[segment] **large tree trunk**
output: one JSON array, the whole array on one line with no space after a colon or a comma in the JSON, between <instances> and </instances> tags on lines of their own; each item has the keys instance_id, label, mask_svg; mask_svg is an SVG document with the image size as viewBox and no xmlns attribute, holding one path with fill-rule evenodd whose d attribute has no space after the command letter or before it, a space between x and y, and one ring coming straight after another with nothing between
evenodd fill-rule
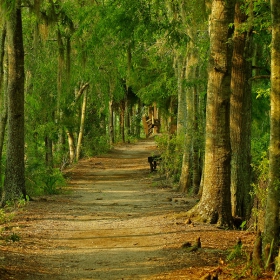
<instances>
[{"instance_id":1,"label":"large tree trunk","mask_svg":"<svg viewBox=\"0 0 280 280\"><path fill-rule=\"evenodd\" d=\"M6 30L6 24L4 23L1 31L0 44L0 177L1 179L2 171L2 163L1 165L5 135L7 120L7 96L6 92L7 86L7 74L4 74L4 66L5 52Z\"/></svg>"},{"instance_id":2,"label":"large tree trunk","mask_svg":"<svg viewBox=\"0 0 280 280\"><path fill-rule=\"evenodd\" d=\"M228 43L230 36L229 24L233 22L234 4L235 0L213 0L210 22L210 51L208 89L207 93L206 126L205 160L204 171L204 183L202 196L200 201L194 208L190 210L190 214L198 216L204 221L228 227L232 225L230 186L230 163L231 151L230 146L229 123L230 88L231 56L232 52Z\"/></svg>"},{"instance_id":3,"label":"large tree trunk","mask_svg":"<svg viewBox=\"0 0 280 280\"><path fill-rule=\"evenodd\" d=\"M5 50L6 32L6 25L5 20L2 19L3 22L2 25L1 33L0 38L0 95L2 94L4 78L4 60ZM0 108L1 108L3 100L0 97Z\"/></svg>"},{"instance_id":4,"label":"large tree trunk","mask_svg":"<svg viewBox=\"0 0 280 280\"><path fill-rule=\"evenodd\" d=\"M192 160L191 162L192 157L192 153L193 149L192 148L194 133L194 128L193 124L195 111L194 106L194 81L196 73L196 69L198 61L198 58L195 50L194 41L194 36L192 30L188 30L188 34L191 39L188 45L188 52L186 70L186 80L189 84L186 88L186 112L187 110L186 118L187 116L186 123L186 132L184 142L184 149L182 163L182 168L180 178L179 187L182 192L186 192L190 191L191 185L191 176Z\"/></svg>"},{"instance_id":5,"label":"large tree trunk","mask_svg":"<svg viewBox=\"0 0 280 280\"><path fill-rule=\"evenodd\" d=\"M251 54L251 31L245 32L241 30L241 25L246 21L247 17L241 9L242 2L237 1L235 11L235 24L233 57L232 61L231 86L232 92L231 96L230 115L230 129L232 154L231 161L231 191L232 215L247 218L250 210L250 184L251 178L250 174L251 153L250 154L251 146L251 108L252 104L251 95L251 89L250 80L252 72L251 61L248 59Z\"/></svg>"},{"instance_id":6,"label":"large tree trunk","mask_svg":"<svg viewBox=\"0 0 280 280\"><path fill-rule=\"evenodd\" d=\"M199 111L198 102L199 96L198 89L198 85L194 85L193 106L194 113L193 116L193 127L192 148L192 159L193 165L192 169L193 179L192 178L193 186L193 190L194 194L198 194L200 185L201 178L200 165L200 143L199 145L200 140L199 125L198 126L199 116ZM197 77L199 77L198 65L196 68L195 75Z\"/></svg>"},{"instance_id":7,"label":"large tree trunk","mask_svg":"<svg viewBox=\"0 0 280 280\"><path fill-rule=\"evenodd\" d=\"M9 16L6 17L7 21L7 39L8 61L8 88L7 92L8 96L8 115L7 148L6 172L1 204L4 205L8 201L13 201L19 199L22 195L26 197L25 184L24 146L24 55L22 29L22 21L21 16L20 1L16 1L15 5L8 6L2 5L2 7Z\"/></svg>"},{"instance_id":8,"label":"large tree trunk","mask_svg":"<svg viewBox=\"0 0 280 280\"><path fill-rule=\"evenodd\" d=\"M280 0L271 0L272 28L271 57L271 102L270 125L271 133L270 138L269 161L269 181L267 201L265 221L265 227L264 246L269 243L273 243L277 247L279 239L279 211L280 189L280 78L279 80L280 74Z\"/></svg>"}]
</instances>

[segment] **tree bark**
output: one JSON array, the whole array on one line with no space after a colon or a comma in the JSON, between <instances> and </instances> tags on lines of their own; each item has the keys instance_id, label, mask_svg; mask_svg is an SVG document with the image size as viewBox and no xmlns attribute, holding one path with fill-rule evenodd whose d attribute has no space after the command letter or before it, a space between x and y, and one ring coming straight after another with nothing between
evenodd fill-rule
<instances>
[{"instance_id":1,"label":"tree bark","mask_svg":"<svg viewBox=\"0 0 280 280\"><path fill-rule=\"evenodd\" d=\"M6 25L4 21L4 23L1 31L0 44L0 179L2 175L2 163L1 165L5 135L7 120L8 115L7 114L7 92L6 94L7 86L7 73L5 76L4 71L5 47L6 35Z\"/></svg>"},{"instance_id":2,"label":"tree bark","mask_svg":"<svg viewBox=\"0 0 280 280\"><path fill-rule=\"evenodd\" d=\"M63 129L61 125L62 117L61 103L63 82L63 74L65 65L64 52L64 47L61 33L59 29L57 31L58 55L57 74L57 95L56 104L57 102L55 116L55 121L58 127L58 141L56 149L57 151L61 151L63 147L64 140Z\"/></svg>"},{"instance_id":3,"label":"tree bark","mask_svg":"<svg viewBox=\"0 0 280 280\"><path fill-rule=\"evenodd\" d=\"M177 124L177 134L179 137L185 134L186 128L187 111L186 98L186 94L185 89L183 85L183 82L186 78L185 70L186 68L186 60L184 56L183 55L179 55L176 59L176 63L175 70L177 78L178 94L178 103Z\"/></svg>"},{"instance_id":4,"label":"tree bark","mask_svg":"<svg viewBox=\"0 0 280 280\"><path fill-rule=\"evenodd\" d=\"M1 20L3 21L1 33L0 42L0 94L1 94L3 89L4 75L4 60L5 50L6 32L6 25L5 20ZM0 99L0 109L2 106L2 99Z\"/></svg>"},{"instance_id":5,"label":"tree bark","mask_svg":"<svg viewBox=\"0 0 280 280\"><path fill-rule=\"evenodd\" d=\"M235 9L235 19L234 21L235 29L233 42L234 44L232 64L231 83L232 92L230 102L230 129L232 156L231 159L231 193L232 213L233 217L237 216L245 218L249 216L250 204L250 200L251 164L251 109L252 105L251 94L251 85L250 80L252 73L251 61L249 59L252 50L251 29L246 32L241 30L241 26L248 18L241 8L242 3L237 1Z\"/></svg>"},{"instance_id":6,"label":"tree bark","mask_svg":"<svg viewBox=\"0 0 280 280\"><path fill-rule=\"evenodd\" d=\"M207 98L206 119L206 139L205 148L204 183L202 196L200 201L194 208L189 211L189 214L200 217L203 221L208 222L222 226L229 227L232 225L230 188L230 159L231 155L229 129L230 82L231 62L232 52L227 40L231 37L229 26L233 21L234 6L235 0L213 0L210 21L210 48L209 71Z\"/></svg>"},{"instance_id":7,"label":"tree bark","mask_svg":"<svg viewBox=\"0 0 280 280\"><path fill-rule=\"evenodd\" d=\"M66 132L68 138L69 154L69 163L72 164L74 162L75 158L75 142L73 132L71 130L67 129Z\"/></svg>"},{"instance_id":8,"label":"tree bark","mask_svg":"<svg viewBox=\"0 0 280 280\"><path fill-rule=\"evenodd\" d=\"M78 161L80 157L80 155L82 143L84 128L86 115L87 99L87 90L85 90L84 95L82 106L81 112L80 127L78 138L76 152L76 160Z\"/></svg>"},{"instance_id":9,"label":"tree bark","mask_svg":"<svg viewBox=\"0 0 280 280\"><path fill-rule=\"evenodd\" d=\"M136 131L135 133L137 138L140 139L141 129L141 121L142 113L141 115L142 109L142 103L140 97L138 100L137 108L136 127Z\"/></svg>"},{"instance_id":10,"label":"tree bark","mask_svg":"<svg viewBox=\"0 0 280 280\"><path fill-rule=\"evenodd\" d=\"M45 163L46 167L50 169L50 170L54 167L53 156L53 143L52 139L47 136L46 135L44 140L45 142Z\"/></svg>"},{"instance_id":11,"label":"tree bark","mask_svg":"<svg viewBox=\"0 0 280 280\"><path fill-rule=\"evenodd\" d=\"M193 118L193 127L192 148L192 156L193 166L192 170L193 178L192 183L193 181L193 192L194 194L198 194L200 185L201 178L200 165L200 157L199 155L200 145L199 143L201 139L200 140L198 121L199 112L198 103L199 96L198 91L198 85L194 84L193 107L194 111ZM198 77L199 75L198 66L196 66L195 76Z\"/></svg>"},{"instance_id":12,"label":"tree bark","mask_svg":"<svg viewBox=\"0 0 280 280\"><path fill-rule=\"evenodd\" d=\"M270 129L271 129L270 136L269 161L269 179L265 224L264 247L268 244L274 244L277 246L279 239L279 210L280 188L280 78L279 80L280 74L280 2L277 0L271 0L272 33L271 52L271 93Z\"/></svg>"},{"instance_id":13,"label":"tree bark","mask_svg":"<svg viewBox=\"0 0 280 280\"><path fill-rule=\"evenodd\" d=\"M120 101L120 132L122 143L125 143L125 110L126 106L124 105L126 105L125 98L124 99Z\"/></svg>"},{"instance_id":14,"label":"tree bark","mask_svg":"<svg viewBox=\"0 0 280 280\"><path fill-rule=\"evenodd\" d=\"M8 120L7 143L7 155L5 179L1 204L4 205L8 201L14 201L21 198L22 196L26 197L25 182L24 148L24 55L22 29L22 22L20 5L20 1L18 0L13 7L2 5L3 10L10 15L6 17L7 29L8 70L8 87L7 91L8 97Z\"/></svg>"},{"instance_id":15,"label":"tree bark","mask_svg":"<svg viewBox=\"0 0 280 280\"><path fill-rule=\"evenodd\" d=\"M188 29L188 34L191 39L188 45L188 50L186 70L186 80L189 84L187 85L185 95L186 93L186 112L187 110L186 119L186 130L184 142L184 149L182 163L182 169L180 177L179 187L182 192L188 192L191 187L191 170L193 165L192 158L192 154L193 150L192 147L194 135L194 113L195 115L194 100L195 88L194 81L196 73L196 69L198 61L197 52L196 54L194 43L195 38L194 37L193 30Z\"/></svg>"},{"instance_id":16,"label":"tree bark","mask_svg":"<svg viewBox=\"0 0 280 280\"><path fill-rule=\"evenodd\" d=\"M113 101L114 100L110 99L109 104L109 130L110 142L110 146L112 146L115 142L114 131L115 133L114 124L114 114L113 105Z\"/></svg>"}]
</instances>

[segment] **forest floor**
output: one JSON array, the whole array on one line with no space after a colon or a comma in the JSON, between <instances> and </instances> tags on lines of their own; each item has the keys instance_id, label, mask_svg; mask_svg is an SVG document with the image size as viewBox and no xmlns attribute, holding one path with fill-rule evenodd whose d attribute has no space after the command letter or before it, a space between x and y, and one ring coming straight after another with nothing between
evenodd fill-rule
<instances>
[{"instance_id":1,"label":"forest floor","mask_svg":"<svg viewBox=\"0 0 280 280\"><path fill-rule=\"evenodd\" d=\"M247 231L221 230L214 226L195 222L191 224L186 223L186 211L196 203L196 198L186 198L165 185L158 172L150 173L147 157L157 152L155 144L152 140L143 140L136 143L117 146L108 154L80 161L81 162L66 171L69 178L66 190L58 195L41 197L29 202L24 207L17 210L13 219L2 226L0 245L0 280L8 279L31 280L35 279L72 280L99 279L103 280L120 279L211 279L208 274L219 274L218 279L231 279L243 273L242 279L250 279L250 269L243 271L244 265L229 263L226 260L230 250L235 247L238 237L243 241L243 252L252 250L255 236L253 232ZM193 243L200 236L202 247L196 251L181 247L185 242ZM260 279L271 279L264 276Z\"/></svg>"}]
</instances>

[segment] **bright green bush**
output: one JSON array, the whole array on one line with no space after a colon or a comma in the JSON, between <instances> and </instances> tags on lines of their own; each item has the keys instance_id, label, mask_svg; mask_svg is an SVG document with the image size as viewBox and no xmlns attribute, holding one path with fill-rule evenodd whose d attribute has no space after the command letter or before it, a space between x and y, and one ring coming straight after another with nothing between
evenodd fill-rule
<instances>
[{"instance_id":1,"label":"bright green bush","mask_svg":"<svg viewBox=\"0 0 280 280\"><path fill-rule=\"evenodd\" d=\"M160 164L159 173L164 174L167 178L171 178L174 183L178 182L180 178L181 172L182 161L183 151L183 139L178 137L174 135L162 134L164 135L156 136L155 140L158 146L158 149L161 155L162 160Z\"/></svg>"},{"instance_id":2,"label":"bright green bush","mask_svg":"<svg viewBox=\"0 0 280 280\"><path fill-rule=\"evenodd\" d=\"M26 169L26 185L27 193L32 196L33 195L51 194L55 194L59 193L61 187L65 186L66 182L65 178L63 176L62 172L57 168L47 168L39 163L33 163L32 165L28 165Z\"/></svg>"}]
</instances>

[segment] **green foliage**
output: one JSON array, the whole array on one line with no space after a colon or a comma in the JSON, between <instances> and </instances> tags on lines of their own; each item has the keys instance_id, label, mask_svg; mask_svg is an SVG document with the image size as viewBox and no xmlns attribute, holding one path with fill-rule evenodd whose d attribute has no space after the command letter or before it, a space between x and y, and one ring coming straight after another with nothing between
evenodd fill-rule
<instances>
[{"instance_id":1,"label":"green foliage","mask_svg":"<svg viewBox=\"0 0 280 280\"><path fill-rule=\"evenodd\" d=\"M59 188L63 187L67 183L61 171L57 168L53 168L49 167L47 168L39 162L34 162L30 163L26 166L26 186L27 192L32 195L51 194L58 194L60 190Z\"/></svg>"},{"instance_id":2,"label":"green foliage","mask_svg":"<svg viewBox=\"0 0 280 280\"><path fill-rule=\"evenodd\" d=\"M176 56L184 56L190 39L189 28L195 27L193 37L200 59L200 70L206 69L209 52L209 42L204 1L161 1L129 0L117 1L109 0L107 1L68 1L42 2L38 11L23 9L24 44L26 51L25 59L26 79L26 181L27 189L29 194L57 193L59 186L64 185L63 176L57 168L68 154L67 140L64 132L67 129L72 131L76 141L79 130L82 98L77 102L75 93L84 82L89 82L87 112L81 156L90 156L105 152L109 149L108 124L108 108L109 100L113 100L116 104L125 97L124 82L131 88L146 106L156 102L161 111L167 114L171 98L176 99L178 87L174 61ZM267 183L261 177L264 161L263 154L267 152L269 140L269 82L253 82L252 149L252 159L254 171L254 194L263 197L261 186ZM270 56L270 8L267 0L253 0L254 17L253 22L255 43L261 46L261 57L257 57L259 75L268 75ZM164 135L156 139L163 159L160 171L176 182L180 179L183 141L177 137ZM206 75L201 71L199 81L183 81L183 88L197 84L200 88L200 103L205 99ZM53 164L54 168L49 169L45 159L46 155L45 138L52 140ZM71 62L70 73L66 73L66 45L69 38L71 43ZM63 53L62 75L58 76L58 57L59 51ZM58 49L57 38L58 29L62 36L62 49ZM204 131L204 123L200 120L199 131ZM131 65L128 65L128 51L131 51ZM245 10L249 15L249 6L244 5ZM58 91L58 81L61 77L61 87ZM119 135L117 127L115 133L117 142ZM133 142L133 136L129 136L125 139ZM4 176L2 175L0 184L3 185ZM116 108L115 115L119 114Z\"/></svg>"},{"instance_id":3,"label":"green foliage","mask_svg":"<svg viewBox=\"0 0 280 280\"><path fill-rule=\"evenodd\" d=\"M29 202L30 198L27 194L25 198L22 194L22 196L17 202L17 208L22 208Z\"/></svg>"},{"instance_id":4,"label":"green foliage","mask_svg":"<svg viewBox=\"0 0 280 280\"><path fill-rule=\"evenodd\" d=\"M267 154L268 153L263 153L263 154L260 161L258 165L252 165L255 177L256 178L255 183L251 184L253 185L253 194L255 194L261 203L261 206L264 207L267 193L268 181L269 177L268 179L269 160Z\"/></svg>"},{"instance_id":5,"label":"green foliage","mask_svg":"<svg viewBox=\"0 0 280 280\"><path fill-rule=\"evenodd\" d=\"M12 242L16 242L20 241L20 236L16 233L13 232L7 239L7 241L11 240Z\"/></svg>"},{"instance_id":6,"label":"green foliage","mask_svg":"<svg viewBox=\"0 0 280 280\"><path fill-rule=\"evenodd\" d=\"M176 183L179 181L181 173L182 159L183 151L182 146L183 148L183 139L179 137L173 136L167 135L169 134L165 134L155 138L156 142L158 146L158 149L161 155L162 160L160 164L159 172L167 177L167 179L172 179L172 182Z\"/></svg>"},{"instance_id":7,"label":"green foliage","mask_svg":"<svg viewBox=\"0 0 280 280\"><path fill-rule=\"evenodd\" d=\"M270 7L269 3L265 0L255 0L253 1L254 21L254 26L258 31L262 31L263 30L267 31L270 26L271 26L270 15Z\"/></svg>"},{"instance_id":8,"label":"green foliage","mask_svg":"<svg viewBox=\"0 0 280 280\"><path fill-rule=\"evenodd\" d=\"M242 249L242 244L236 244L234 247L229 253L227 257L227 261L230 261L234 260L239 259L244 256L244 253Z\"/></svg>"},{"instance_id":9,"label":"green foliage","mask_svg":"<svg viewBox=\"0 0 280 280\"><path fill-rule=\"evenodd\" d=\"M244 230L244 229L246 225L247 221L243 221L240 226L240 229L243 230Z\"/></svg>"},{"instance_id":10,"label":"green foliage","mask_svg":"<svg viewBox=\"0 0 280 280\"><path fill-rule=\"evenodd\" d=\"M45 194L58 194L59 192L59 187L61 187L65 185L65 180L61 172L58 168L52 168L54 169L49 169L47 173L46 174L42 174L41 178L42 182L43 190Z\"/></svg>"},{"instance_id":11,"label":"green foliage","mask_svg":"<svg viewBox=\"0 0 280 280\"><path fill-rule=\"evenodd\" d=\"M263 155L268 153L269 142L270 134L267 132L266 132L261 135L257 132L261 130L259 129L261 128L257 127L255 123L253 123L254 134L255 134L252 138L251 144L252 164L255 166L259 164L262 161ZM259 135L259 137L256 136Z\"/></svg>"},{"instance_id":12,"label":"green foliage","mask_svg":"<svg viewBox=\"0 0 280 280\"><path fill-rule=\"evenodd\" d=\"M270 83L261 82L256 84L253 86L252 113L252 127L251 146L252 162L255 167L262 161L264 153L268 152L270 133L270 122L269 118L270 104Z\"/></svg>"},{"instance_id":13,"label":"green foliage","mask_svg":"<svg viewBox=\"0 0 280 280\"><path fill-rule=\"evenodd\" d=\"M5 206L7 210L12 211L17 208L23 208L27 204L29 200L29 196L28 195L25 197L22 195L19 199L11 201L7 201Z\"/></svg>"},{"instance_id":14,"label":"green foliage","mask_svg":"<svg viewBox=\"0 0 280 280\"><path fill-rule=\"evenodd\" d=\"M84 139L83 152L83 156L88 157L100 154L103 154L109 151L110 147L108 136L102 135L98 136L92 137L87 137Z\"/></svg>"},{"instance_id":15,"label":"green foliage","mask_svg":"<svg viewBox=\"0 0 280 280\"><path fill-rule=\"evenodd\" d=\"M5 211L7 210L7 206L6 208L0 208L0 224L4 224L11 221L13 219L14 215L15 214Z\"/></svg>"},{"instance_id":16,"label":"green foliage","mask_svg":"<svg viewBox=\"0 0 280 280\"><path fill-rule=\"evenodd\" d=\"M269 177L268 179L269 160L267 155L268 154L264 152L261 157L261 160L257 163L259 164L252 164L254 181L253 181L252 185L252 189L250 193L253 199L254 203L251 213L252 218L254 218L255 222L254 226L262 229L264 225L264 219L266 202L268 189L268 183Z\"/></svg>"},{"instance_id":17,"label":"green foliage","mask_svg":"<svg viewBox=\"0 0 280 280\"><path fill-rule=\"evenodd\" d=\"M251 260L250 259L250 254L249 254L243 249L242 244L236 244L233 249L230 250L226 259L229 263L229 267L233 268L232 271L232 279L246 279L250 277L250 275L259 275L261 274L256 274L256 270L253 265Z\"/></svg>"}]
</instances>

